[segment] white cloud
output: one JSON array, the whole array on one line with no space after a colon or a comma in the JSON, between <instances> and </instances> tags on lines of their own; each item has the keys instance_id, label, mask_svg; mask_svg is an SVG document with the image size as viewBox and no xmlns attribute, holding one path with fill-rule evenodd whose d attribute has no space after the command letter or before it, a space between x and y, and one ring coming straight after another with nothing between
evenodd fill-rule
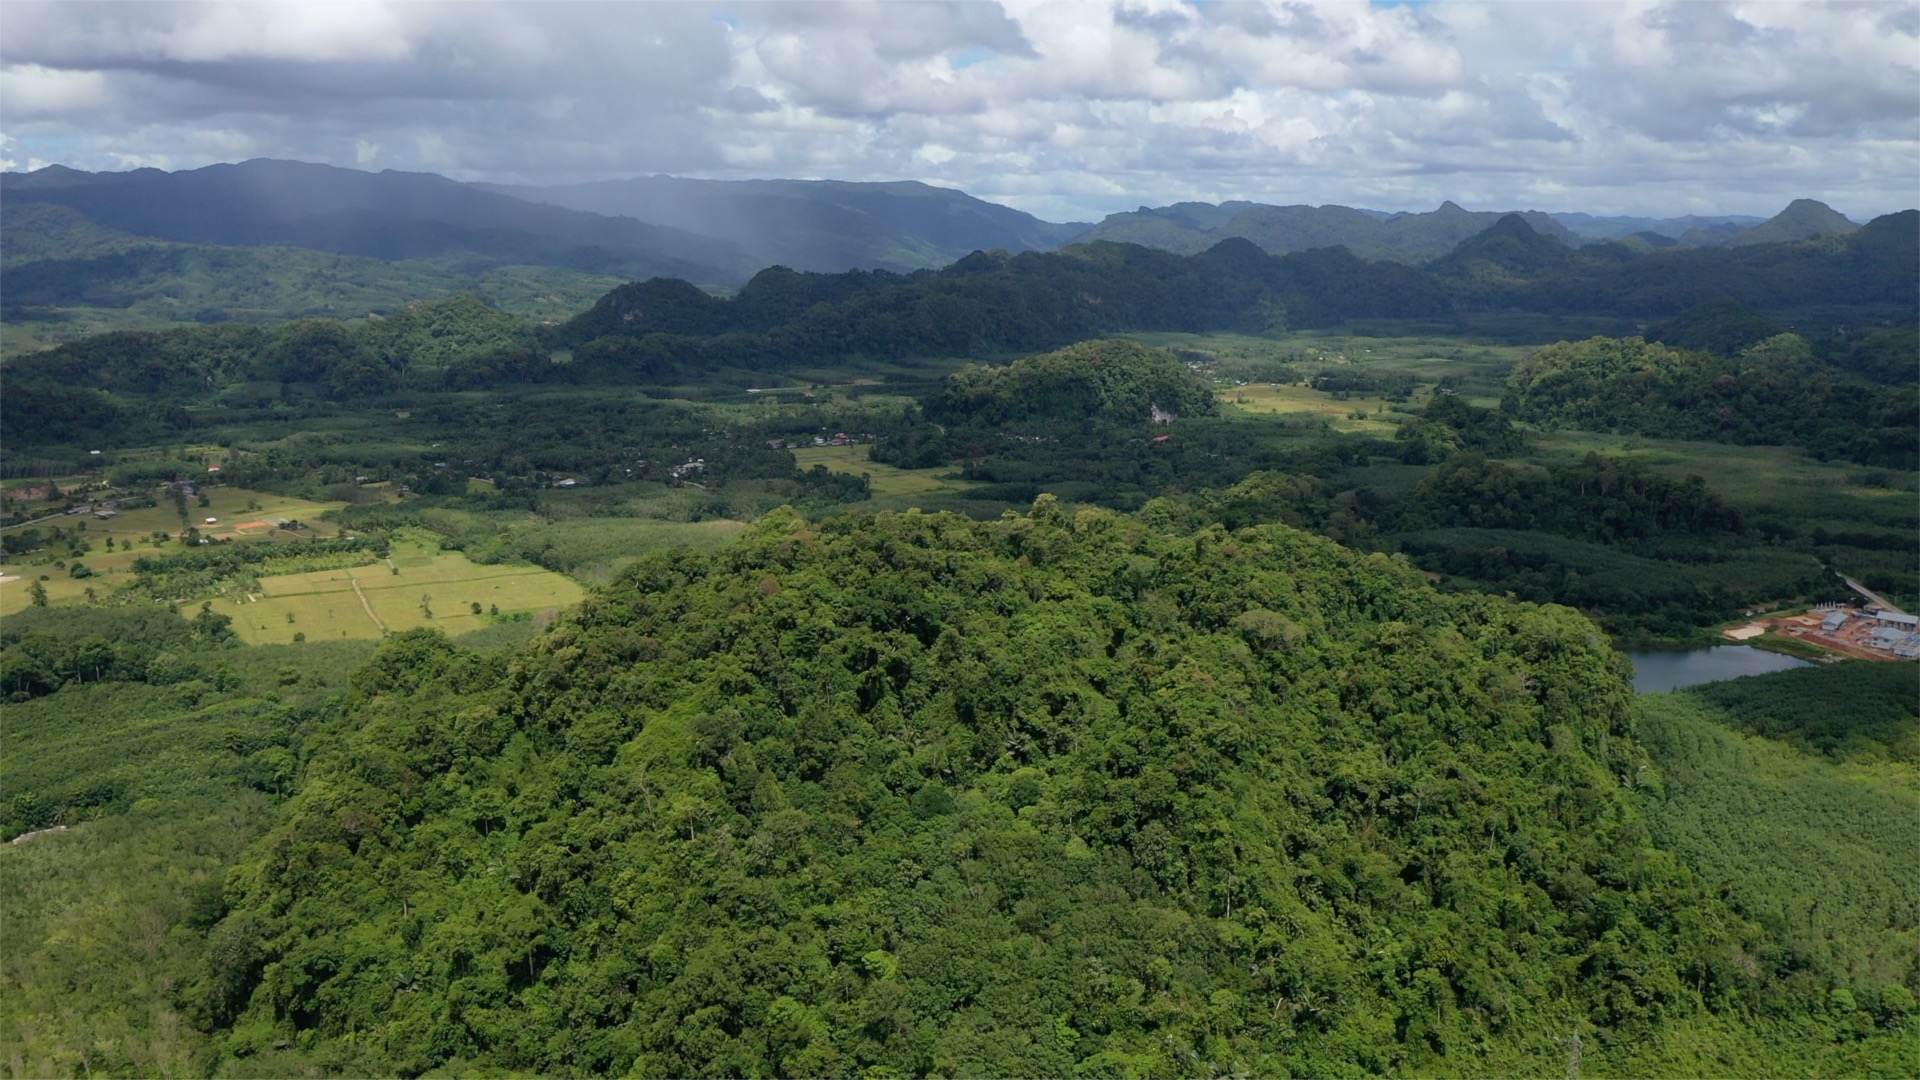
<instances>
[{"instance_id":1,"label":"white cloud","mask_svg":"<svg viewBox=\"0 0 1920 1080\"><path fill-rule=\"evenodd\" d=\"M1698 210L1702 199L1727 212L1768 212L1806 194L1858 216L1913 205L1920 148L1920 6L1913 3L1439 3L1385 8L1341 2L1224 3L1147 2L574 4L40 4L9 2L0 44L0 112L11 160L52 159L94 169L140 159L190 167L243 151L372 167L433 169L463 178L550 182L652 173L928 179L1059 216L1084 218L1145 203L1232 197L1424 209L1447 197L1486 206L1658 213Z\"/></svg>"},{"instance_id":2,"label":"white cloud","mask_svg":"<svg viewBox=\"0 0 1920 1080\"><path fill-rule=\"evenodd\" d=\"M29 64L0 66L0 106L11 120L30 119L96 109L105 104L109 96L108 81L103 73L92 71L67 71Z\"/></svg>"}]
</instances>

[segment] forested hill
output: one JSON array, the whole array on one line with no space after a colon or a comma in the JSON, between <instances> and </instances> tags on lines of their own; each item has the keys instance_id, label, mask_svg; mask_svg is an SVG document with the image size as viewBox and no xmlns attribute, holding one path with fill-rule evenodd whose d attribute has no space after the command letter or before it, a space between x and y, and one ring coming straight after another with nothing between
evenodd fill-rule
<instances>
[{"instance_id":1,"label":"forested hill","mask_svg":"<svg viewBox=\"0 0 1920 1080\"><path fill-rule=\"evenodd\" d=\"M563 341L581 343L608 336L753 334L766 354L774 358L832 355L986 355L1042 349L1118 331L1240 329L1327 325L1351 318L1413 318L1445 315L1449 303L1436 285L1411 267L1365 262L1338 248L1273 258L1246 241L1233 240L1190 258L1125 244L1093 243L1050 253L976 252L947 269L902 276L888 273L802 274L780 267L761 272L732 300L719 300L667 280L635 283L616 290L561 329Z\"/></svg>"},{"instance_id":2,"label":"forested hill","mask_svg":"<svg viewBox=\"0 0 1920 1080\"><path fill-rule=\"evenodd\" d=\"M1799 1002L1756 930L1650 843L1619 777L1641 775L1621 659L1576 612L1431 590L1411 568L1279 526L1176 534L1092 508L1068 513L1049 497L993 523L920 512L808 521L777 512L721 553L650 556L520 655L489 660L424 631L396 635L359 675L341 718L309 745L300 791L234 872L203 977L181 992L240 1070L416 1074L427 1070L688 1075L1545 1073L1561 1071L1577 1032L1590 1059L1621 1061L1665 1027Z\"/></svg>"},{"instance_id":3,"label":"forested hill","mask_svg":"<svg viewBox=\"0 0 1920 1080\"><path fill-rule=\"evenodd\" d=\"M1273 254L1340 245L1366 258L1421 264L1438 257L1498 222L1507 213L1466 210L1449 201L1426 213L1389 213L1338 206L1272 205L1241 201L1217 204L1187 202L1111 215L1076 238L1078 242L1101 240L1134 243L1180 253L1197 253L1228 237L1246 238ZM1797 199L1775 217L1598 218L1582 213L1517 212L1534 230L1571 248L1593 241L1624 241L1634 236L1653 247L1775 243L1851 233L1860 227L1817 200Z\"/></svg>"},{"instance_id":4,"label":"forested hill","mask_svg":"<svg viewBox=\"0 0 1920 1080\"><path fill-rule=\"evenodd\" d=\"M1531 229L1512 216L1431 266L1458 310L1518 310L1556 314L1615 314L1644 319L1678 315L1701 304L1730 300L1777 319L1821 318L1823 312L1877 312L1881 318L1908 318L1920 303L1920 210L1881 216L1847 235L1739 246L1640 250L1618 243L1593 244L1574 251L1527 234Z\"/></svg>"},{"instance_id":5,"label":"forested hill","mask_svg":"<svg viewBox=\"0 0 1920 1080\"><path fill-rule=\"evenodd\" d=\"M721 181L658 176L549 187L475 185L526 200L603 214L623 216L723 239L750 253L757 266L783 265L799 269L837 272L852 268L904 271L948 265L977 249L1054 250L1086 230L1086 223L1056 224L958 191L915 182L874 183L784 180Z\"/></svg>"},{"instance_id":6,"label":"forested hill","mask_svg":"<svg viewBox=\"0 0 1920 1080\"><path fill-rule=\"evenodd\" d=\"M146 168L123 173L86 173L57 166L0 176L0 186L9 204L51 203L71 208L99 226L137 236L182 243L238 246L283 245L391 260L463 254L491 265L530 264L639 277L667 274L715 284L736 282L756 268L743 250L722 240L632 220L531 203L431 174L388 171L373 173L300 162L259 159L171 173Z\"/></svg>"},{"instance_id":7,"label":"forested hill","mask_svg":"<svg viewBox=\"0 0 1920 1080\"><path fill-rule=\"evenodd\" d=\"M1075 239L1077 243L1099 240L1134 243L1184 254L1198 253L1230 237L1249 240L1268 253L1276 255L1319 248L1344 247L1363 258L1417 264L1436 258L1498 222L1504 213L1468 211L1449 201L1427 213L1382 215L1340 206L1280 206L1243 202L1221 204L1189 203L1111 215ZM1533 211L1522 214L1533 228L1569 246L1579 243L1578 237L1545 213Z\"/></svg>"},{"instance_id":8,"label":"forested hill","mask_svg":"<svg viewBox=\"0 0 1920 1080\"><path fill-rule=\"evenodd\" d=\"M992 355L1039 350L1117 332L1239 330L1325 327L1355 320L1444 319L1476 313L1517 311L1615 317L1632 322L1676 317L1710 302L1735 302L1764 315L1864 323L1910 317L1920 297L1920 211L1879 218L1849 236L1742 247L1643 252L1612 242L1574 250L1536 232L1513 214L1427 268L1364 261L1339 248L1271 257L1246 240L1230 239L1191 257L1131 245L1096 241L1051 253L976 253L946 269L903 276L886 273L804 274L777 267L759 273L733 300L718 299L678 281L658 280L622 285L559 330L560 340L577 346L600 341L600 362L642 370L696 355L709 366L784 363L841 356Z\"/></svg>"}]
</instances>

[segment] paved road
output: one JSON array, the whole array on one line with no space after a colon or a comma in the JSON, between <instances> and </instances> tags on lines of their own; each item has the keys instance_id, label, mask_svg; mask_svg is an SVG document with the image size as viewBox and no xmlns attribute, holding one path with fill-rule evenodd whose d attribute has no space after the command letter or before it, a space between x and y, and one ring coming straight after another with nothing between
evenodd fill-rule
<instances>
[{"instance_id":1,"label":"paved road","mask_svg":"<svg viewBox=\"0 0 1920 1080\"><path fill-rule=\"evenodd\" d=\"M69 515L64 510L41 518L19 523L19 526L8 526L11 527L25 527L61 519L69 516L80 517L82 515Z\"/></svg>"},{"instance_id":2,"label":"paved road","mask_svg":"<svg viewBox=\"0 0 1920 1080\"><path fill-rule=\"evenodd\" d=\"M1843 576L1843 581L1852 589L1886 610L1897 613L1906 614L1899 608L1865 587L1865 586L1851 578Z\"/></svg>"}]
</instances>

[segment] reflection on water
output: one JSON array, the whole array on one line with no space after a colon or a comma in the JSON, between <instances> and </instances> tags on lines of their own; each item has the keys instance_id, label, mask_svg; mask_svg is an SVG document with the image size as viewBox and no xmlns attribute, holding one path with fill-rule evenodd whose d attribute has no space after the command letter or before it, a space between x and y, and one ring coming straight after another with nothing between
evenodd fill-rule
<instances>
[{"instance_id":1,"label":"reflection on water","mask_svg":"<svg viewBox=\"0 0 1920 1080\"><path fill-rule=\"evenodd\" d=\"M1632 660L1635 669L1634 688L1639 693L1662 692L1697 684L1809 666L1809 661L1746 646L1713 646L1708 648L1680 651L1629 651L1625 654Z\"/></svg>"}]
</instances>

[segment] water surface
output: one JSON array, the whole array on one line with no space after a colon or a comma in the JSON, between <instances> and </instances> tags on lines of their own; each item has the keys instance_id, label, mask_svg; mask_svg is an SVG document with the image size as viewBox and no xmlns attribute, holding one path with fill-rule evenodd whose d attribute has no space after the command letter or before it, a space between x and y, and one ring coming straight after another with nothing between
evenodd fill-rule
<instances>
[{"instance_id":1,"label":"water surface","mask_svg":"<svg viewBox=\"0 0 1920 1080\"><path fill-rule=\"evenodd\" d=\"M1637 693L1663 692L1691 685L1808 666L1810 662L1782 654L1740 645L1723 645L1683 651L1626 651L1634 666L1634 688Z\"/></svg>"}]
</instances>

